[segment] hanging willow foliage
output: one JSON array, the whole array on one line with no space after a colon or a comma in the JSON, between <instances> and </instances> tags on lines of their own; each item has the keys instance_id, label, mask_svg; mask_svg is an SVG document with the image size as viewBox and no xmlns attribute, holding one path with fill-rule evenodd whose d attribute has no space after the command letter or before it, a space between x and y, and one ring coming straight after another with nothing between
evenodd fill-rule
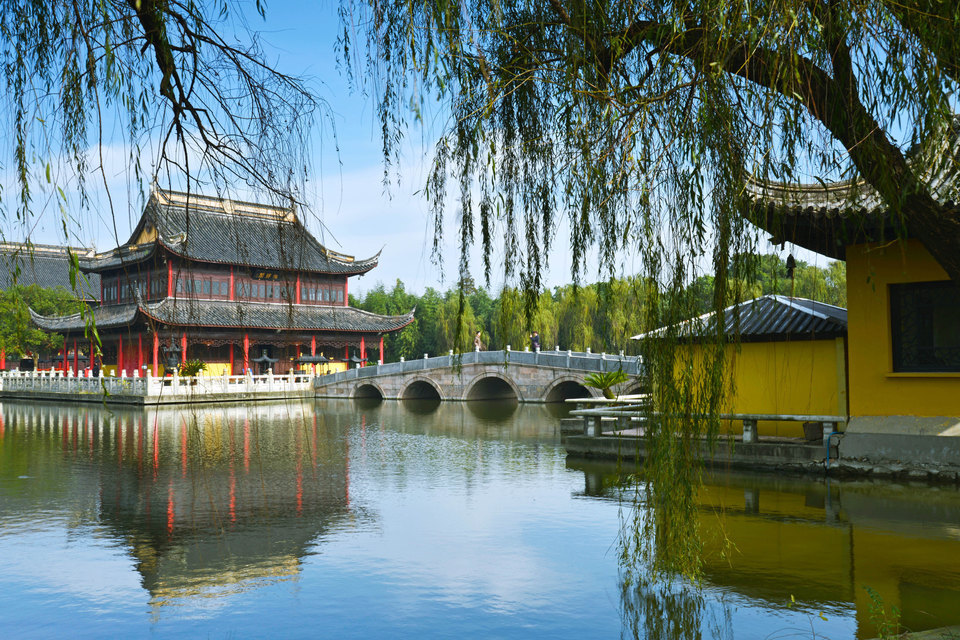
<instances>
[{"instance_id":1,"label":"hanging willow foliage","mask_svg":"<svg viewBox=\"0 0 960 640\"><path fill-rule=\"evenodd\" d=\"M192 0L71 0L56 2L33 0L0 1L0 57L10 125L6 153L14 160L17 192L1 199L4 219L18 221L29 229L37 184L49 183L64 212L63 233L69 237L77 220L66 194L77 193L80 204L88 205L90 175L107 185L104 145L126 145L137 192L145 182L168 175L195 185L197 180L212 181L218 189L242 181L286 204L296 201L307 157L306 141L318 103L301 82L266 66L257 39L231 1L199 2Z\"/></svg>"},{"instance_id":2,"label":"hanging willow foliage","mask_svg":"<svg viewBox=\"0 0 960 640\"><path fill-rule=\"evenodd\" d=\"M751 250L756 232L744 219L747 180L826 181L857 175L877 190L895 216L900 231L919 238L955 281L960 282L960 221L955 210L935 200L918 172L906 162L903 147L942 133L951 122L960 70L959 14L954 3L937 0L659 0L550 0L541 2L379 0L341 3L343 55L358 82L378 97L386 165L398 160L398 143L412 121L443 121L425 191L433 207L437 247L450 198L457 197L463 278L471 245L480 242L488 281L496 248L504 252L504 276L539 292L561 218L567 221L576 280L594 250L603 268L612 274L628 252L646 281L657 283L657 293L644 295L644 327L664 326L693 316L694 304L683 287L704 270L714 271L714 308L738 302L752 268L739 258ZM677 335L667 330L645 347L659 419L650 427L644 496L657 517L633 524L636 535L625 540L625 556L647 556L657 569L698 574L695 497L699 481L699 442L717 435L720 402L729 385L724 376L721 321L713 344L694 362L681 361Z\"/></svg>"},{"instance_id":3,"label":"hanging willow foliage","mask_svg":"<svg viewBox=\"0 0 960 640\"><path fill-rule=\"evenodd\" d=\"M265 63L259 43L232 1L198 2L191 0L0 0L0 51L8 124L3 157L12 158L17 192L0 194L0 213L8 227L16 225L26 243L11 261L15 283L22 263L33 258L30 232L36 223L35 190L42 185L60 207L63 241L72 245L79 229L90 223L111 225L116 242L120 244L109 181L111 147L126 150L130 192L144 193L147 182L169 180L191 192L206 184L220 192L241 182L280 205L297 204L308 162L307 141L319 103L298 79L279 73ZM83 287L76 254L70 251L70 279L78 293ZM91 202L89 180L103 183L106 201ZM100 345L92 315L84 307L88 336ZM263 16L261 1L257 0L256 9Z\"/></svg>"}]
</instances>

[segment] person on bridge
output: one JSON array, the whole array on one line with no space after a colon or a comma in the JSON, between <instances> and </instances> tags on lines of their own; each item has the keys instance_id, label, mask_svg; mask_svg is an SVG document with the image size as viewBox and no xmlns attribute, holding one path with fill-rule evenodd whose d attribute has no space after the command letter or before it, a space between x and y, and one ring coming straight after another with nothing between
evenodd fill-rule
<instances>
[{"instance_id":1,"label":"person on bridge","mask_svg":"<svg viewBox=\"0 0 960 640\"><path fill-rule=\"evenodd\" d=\"M475 350L478 351L482 350L481 333L481 331L477 331L476 336L475 334L474 342Z\"/></svg>"},{"instance_id":2,"label":"person on bridge","mask_svg":"<svg viewBox=\"0 0 960 640\"><path fill-rule=\"evenodd\" d=\"M538 332L534 331L531 336L531 350L534 352L540 352L540 338Z\"/></svg>"}]
</instances>

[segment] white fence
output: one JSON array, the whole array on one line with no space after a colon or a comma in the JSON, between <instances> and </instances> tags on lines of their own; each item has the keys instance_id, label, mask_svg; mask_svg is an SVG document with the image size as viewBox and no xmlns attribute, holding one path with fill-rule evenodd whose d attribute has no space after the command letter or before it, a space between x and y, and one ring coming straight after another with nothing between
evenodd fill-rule
<instances>
[{"instance_id":1,"label":"white fence","mask_svg":"<svg viewBox=\"0 0 960 640\"><path fill-rule=\"evenodd\" d=\"M126 376L122 377L82 375L78 376L69 371L65 374L60 371L22 372L14 371L0 373L0 391L34 393L100 394L148 397L247 394L270 393L297 395L307 395L313 392L313 376L308 374L219 376L180 377Z\"/></svg>"}]
</instances>

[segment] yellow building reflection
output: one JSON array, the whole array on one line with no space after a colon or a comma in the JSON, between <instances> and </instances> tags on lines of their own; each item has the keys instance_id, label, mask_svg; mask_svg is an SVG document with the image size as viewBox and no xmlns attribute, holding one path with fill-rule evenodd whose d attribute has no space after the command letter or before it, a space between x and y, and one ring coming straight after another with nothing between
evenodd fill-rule
<instances>
[{"instance_id":1,"label":"yellow building reflection","mask_svg":"<svg viewBox=\"0 0 960 640\"><path fill-rule=\"evenodd\" d=\"M705 576L707 584L730 590L775 609L786 607L793 600L813 615L855 606L859 639L876 637L877 631L871 619L869 589L876 591L886 609L899 608L902 626L913 631L960 624L960 492L957 488L854 481L845 482L729 473L707 475L699 498L705 550ZM618 480L614 466L570 460L567 467L585 472L585 495L607 496Z\"/></svg>"}]
</instances>

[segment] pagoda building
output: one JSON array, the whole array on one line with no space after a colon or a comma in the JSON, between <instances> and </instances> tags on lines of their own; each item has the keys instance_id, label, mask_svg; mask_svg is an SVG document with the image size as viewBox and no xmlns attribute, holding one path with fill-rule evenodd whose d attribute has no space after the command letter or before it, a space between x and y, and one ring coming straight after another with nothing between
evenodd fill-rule
<instances>
[{"instance_id":1,"label":"pagoda building","mask_svg":"<svg viewBox=\"0 0 960 640\"><path fill-rule=\"evenodd\" d=\"M79 257L80 271L99 278L99 303L86 314L58 317L31 315L39 328L63 334L72 353L91 349L88 324L94 324L100 338L104 373L164 375L165 371L187 360L203 360L209 375L253 373L286 373L306 362L331 360L333 370L346 368L353 362L382 359L384 334L400 330L413 321L413 312L399 316L382 316L348 306L348 277L362 275L377 266L380 253L363 261L325 248L302 224L294 209L155 189L127 243L107 252ZM64 368L80 369L79 363L66 361Z\"/></svg>"}]
</instances>

